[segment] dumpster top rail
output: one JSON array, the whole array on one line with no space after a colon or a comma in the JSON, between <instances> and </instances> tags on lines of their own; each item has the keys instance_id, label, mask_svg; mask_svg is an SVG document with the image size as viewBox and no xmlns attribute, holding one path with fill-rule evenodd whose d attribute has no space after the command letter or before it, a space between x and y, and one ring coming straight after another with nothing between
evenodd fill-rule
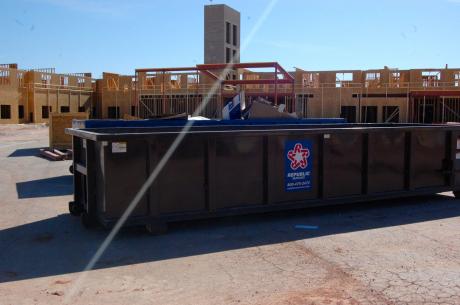
<instances>
[{"instance_id":1,"label":"dumpster top rail","mask_svg":"<svg viewBox=\"0 0 460 305\"><path fill-rule=\"evenodd\" d=\"M302 125L309 124L307 125L316 124L341 124L346 123L346 120L342 118L312 118L304 119L282 118L275 119L258 119L236 120L193 120L193 126L232 126L267 125ZM98 128L121 127L161 127L172 126L183 127L189 121L186 119L156 119L134 120L123 120L109 119L107 120L74 120L73 126L80 126L76 128Z\"/></svg>"},{"instance_id":2,"label":"dumpster top rail","mask_svg":"<svg viewBox=\"0 0 460 305\"><path fill-rule=\"evenodd\" d=\"M290 133L301 132L306 134L313 133L343 132L351 131L358 132L369 132L385 130L406 130L410 129L437 130L441 129L460 130L460 124L428 124L406 123L313 123L304 123L294 122L290 120L270 121L262 120L258 122L251 122L243 121L231 124L225 123L221 124L215 122L223 122L214 120L212 124L199 124L203 121L196 121L187 132L188 134L211 133L226 133L257 134L284 134L289 135ZM143 137L147 135L172 134L177 134L181 132L187 121L181 120L180 122L164 121L156 126L150 126L146 127L140 126L118 126L102 127L80 128L67 128L65 133L87 139L97 141L103 140L104 141L119 140L125 138L130 138Z\"/></svg>"}]
</instances>

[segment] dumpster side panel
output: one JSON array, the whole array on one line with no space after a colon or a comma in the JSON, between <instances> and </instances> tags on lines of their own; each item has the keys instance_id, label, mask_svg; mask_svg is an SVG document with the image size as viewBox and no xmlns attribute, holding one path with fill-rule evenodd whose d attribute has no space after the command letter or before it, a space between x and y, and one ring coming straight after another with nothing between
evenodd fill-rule
<instances>
[{"instance_id":1,"label":"dumpster side panel","mask_svg":"<svg viewBox=\"0 0 460 305\"><path fill-rule=\"evenodd\" d=\"M345 132L343 133L332 133L324 136L324 146L323 150L324 166L323 186L325 198L329 198L356 195L361 194L362 188L362 167L363 135L360 133Z\"/></svg>"},{"instance_id":2,"label":"dumpster side panel","mask_svg":"<svg viewBox=\"0 0 460 305\"><path fill-rule=\"evenodd\" d=\"M197 135L189 135L183 140L156 179L151 192L151 210L153 215L163 215L163 214L205 210L206 206L205 179L205 152L206 146L205 137ZM159 137L151 144L150 165L150 171L152 172L162 157L167 151L176 137L165 135Z\"/></svg>"},{"instance_id":3,"label":"dumpster side panel","mask_svg":"<svg viewBox=\"0 0 460 305\"><path fill-rule=\"evenodd\" d=\"M267 144L267 165L268 169L267 174L268 190L267 200L269 204L274 204L287 203L306 200L317 199L319 186L318 180L319 172L318 160L320 154L318 140L319 134L312 134L295 133L288 135L273 135L268 137ZM306 169L310 174L309 179L310 187L297 190L293 189L289 189L288 185L291 180L286 176L297 171L291 169L287 154L292 148L291 143L300 143L305 150L305 143L309 144L308 151L308 165Z\"/></svg>"},{"instance_id":4,"label":"dumpster side panel","mask_svg":"<svg viewBox=\"0 0 460 305\"><path fill-rule=\"evenodd\" d=\"M414 131L412 135L412 148L411 153L412 161L411 168L411 186L416 189L418 188L444 186L446 182L443 173L443 164L446 153L446 135L444 130L438 131Z\"/></svg>"},{"instance_id":5,"label":"dumpster side panel","mask_svg":"<svg viewBox=\"0 0 460 305\"><path fill-rule=\"evenodd\" d=\"M404 191L404 177L405 173L404 169L405 161L405 133L401 131L393 131L389 130L369 133L368 144L368 189L369 193L375 193L391 191Z\"/></svg>"},{"instance_id":6,"label":"dumpster side panel","mask_svg":"<svg viewBox=\"0 0 460 305\"><path fill-rule=\"evenodd\" d=\"M210 158L210 167L212 186L211 186L213 194L210 198L210 210L239 206L258 205L263 203L263 185L264 181L263 172L263 137L259 136L236 135L223 135L214 137L214 150L210 148L210 154L215 153Z\"/></svg>"},{"instance_id":7,"label":"dumpster side panel","mask_svg":"<svg viewBox=\"0 0 460 305\"><path fill-rule=\"evenodd\" d=\"M104 146L104 150L101 157L104 157L105 195L105 218L120 217L143 184L147 178L147 157L148 145L146 141L142 140L130 140L123 142L108 142L108 145ZM133 212L131 216L144 216L148 214L147 196L143 197Z\"/></svg>"}]
</instances>

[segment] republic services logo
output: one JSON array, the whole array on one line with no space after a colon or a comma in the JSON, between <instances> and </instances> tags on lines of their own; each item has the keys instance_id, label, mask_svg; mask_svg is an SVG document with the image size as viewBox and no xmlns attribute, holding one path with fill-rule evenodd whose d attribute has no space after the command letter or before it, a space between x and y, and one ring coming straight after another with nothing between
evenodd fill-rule
<instances>
[{"instance_id":1,"label":"republic services logo","mask_svg":"<svg viewBox=\"0 0 460 305\"><path fill-rule=\"evenodd\" d=\"M308 165L308 157L310 156L310 152L308 148L304 148L301 143L296 143L293 149L288 151L287 156L287 158L291 161L290 166L292 170L295 170L299 168L305 169Z\"/></svg>"}]
</instances>

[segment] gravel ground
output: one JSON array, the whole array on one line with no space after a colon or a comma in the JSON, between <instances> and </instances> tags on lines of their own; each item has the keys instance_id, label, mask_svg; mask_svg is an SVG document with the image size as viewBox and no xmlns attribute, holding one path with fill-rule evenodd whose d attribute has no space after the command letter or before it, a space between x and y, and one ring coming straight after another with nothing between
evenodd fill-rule
<instances>
[{"instance_id":1,"label":"gravel ground","mask_svg":"<svg viewBox=\"0 0 460 305\"><path fill-rule=\"evenodd\" d=\"M460 304L460 202L454 199L451 192L430 196L270 214L178 223L172 225L167 235L151 236L136 228L122 231L86 278L69 304L364 304ZM37 156L38 148L48 146L48 128L43 125L0 125L0 304L62 304L76 282L83 268L108 232L102 229L85 230L77 219L67 214L67 203L72 197L72 178L68 173L69 161L52 162ZM318 227L309 229L295 229L298 224Z\"/></svg>"}]
</instances>

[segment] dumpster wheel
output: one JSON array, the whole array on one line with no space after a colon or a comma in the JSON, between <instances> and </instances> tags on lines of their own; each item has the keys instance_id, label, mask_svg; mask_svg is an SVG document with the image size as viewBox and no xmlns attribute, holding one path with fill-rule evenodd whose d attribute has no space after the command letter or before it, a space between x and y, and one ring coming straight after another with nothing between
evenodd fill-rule
<instances>
[{"instance_id":1,"label":"dumpster wheel","mask_svg":"<svg viewBox=\"0 0 460 305\"><path fill-rule=\"evenodd\" d=\"M81 215L83 211L83 207L79 204L75 203L75 201L71 201L68 203L69 213L73 216L79 216Z\"/></svg>"}]
</instances>

